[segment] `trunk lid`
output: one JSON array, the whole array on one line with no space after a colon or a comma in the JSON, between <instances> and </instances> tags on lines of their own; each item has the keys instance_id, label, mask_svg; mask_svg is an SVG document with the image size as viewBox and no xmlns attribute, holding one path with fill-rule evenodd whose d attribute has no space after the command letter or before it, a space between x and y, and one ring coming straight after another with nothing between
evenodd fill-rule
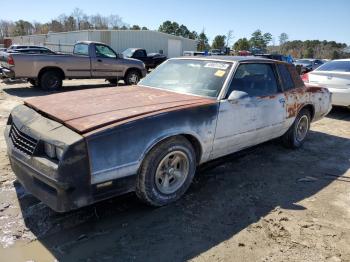
<instances>
[{"instance_id":1,"label":"trunk lid","mask_svg":"<svg viewBox=\"0 0 350 262\"><path fill-rule=\"evenodd\" d=\"M164 112L176 110L183 108L215 103L216 100L212 99L172 92L158 89L136 86L128 86L124 87L82 90L51 95L29 99L25 101L25 104L46 116L71 128L81 134L113 124L131 121L136 118L157 114Z\"/></svg>"}]
</instances>

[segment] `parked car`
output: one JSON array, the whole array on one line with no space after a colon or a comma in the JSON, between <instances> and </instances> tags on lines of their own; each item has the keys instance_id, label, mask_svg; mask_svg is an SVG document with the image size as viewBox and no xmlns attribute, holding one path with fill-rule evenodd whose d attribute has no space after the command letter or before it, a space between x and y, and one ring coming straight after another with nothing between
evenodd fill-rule
<instances>
[{"instance_id":1,"label":"parked car","mask_svg":"<svg viewBox=\"0 0 350 262\"><path fill-rule=\"evenodd\" d=\"M343 106L350 107L350 59L342 59L340 60L334 60L327 63L319 67L313 71L303 75L302 78L304 82L314 85L322 86L328 88L332 95L332 104L338 106Z\"/></svg>"},{"instance_id":2,"label":"parked car","mask_svg":"<svg viewBox=\"0 0 350 262\"><path fill-rule=\"evenodd\" d=\"M222 50L218 49L212 49L209 51L210 55L224 55L224 52Z\"/></svg>"},{"instance_id":3,"label":"parked car","mask_svg":"<svg viewBox=\"0 0 350 262\"><path fill-rule=\"evenodd\" d=\"M122 53L124 57L128 58L132 58L140 60L144 63L147 69L151 69L156 67L160 64L164 62L167 58L166 56L158 53L153 53L147 54L146 50L141 48L131 48L127 49Z\"/></svg>"},{"instance_id":4,"label":"parked car","mask_svg":"<svg viewBox=\"0 0 350 262\"><path fill-rule=\"evenodd\" d=\"M14 50L22 49L33 48L42 48L42 46L32 45L22 45L14 44L7 48L7 51Z\"/></svg>"},{"instance_id":5,"label":"parked car","mask_svg":"<svg viewBox=\"0 0 350 262\"><path fill-rule=\"evenodd\" d=\"M205 52L201 51L184 51L183 54L183 56L205 56L206 54Z\"/></svg>"},{"instance_id":6,"label":"parked car","mask_svg":"<svg viewBox=\"0 0 350 262\"><path fill-rule=\"evenodd\" d=\"M171 59L156 68L136 86L83 90L33 98L14 108L7 123L5 134L11 166L19 182L30 192L53 209L60 212L77 208L133 190L142 201L154 206L166 205L180 198L189 187L198 166L204 163L275 138L281 137L285 145L292 148L300 147L307 136L311 122L319 120L330 111L330 95L327 89L319 87L306 87L292 65L271 60L241 57L218 56L214 57L187 57Z\"/></svg>"},{"instance_id":7,"label":"parked car","mask_svg":"<svg viewBox=\"0 0 350 262\"><path fill-rule=\"evenodd\" d=\"M324 62L324 61L320 59L299 59L293 64L296 66L301 66L301 73L303 74L311 71L315 69L325 63Z\"/></svg>"},{"instance_id":8,"label":"parked car","mask_svg":"<svg viewBox=\"0 0 350 262\"><path fill-rule=\"evenodd\" d=\"M56 90L60 88L64 79L71 79L78 78L83 79L104 78L116 85L120 79L124 79L126 85L135 84L147 73L143 62L135 59L127 59L119 57L115 51L105 44L96 42L84 41L76 43L74 47L73 55L61 54L50 55L46 54L27 54L11 53L7 55L7 61L1 63L4 76L10 78L26 78L47 90Z\"/></svg>"}]
</instances>

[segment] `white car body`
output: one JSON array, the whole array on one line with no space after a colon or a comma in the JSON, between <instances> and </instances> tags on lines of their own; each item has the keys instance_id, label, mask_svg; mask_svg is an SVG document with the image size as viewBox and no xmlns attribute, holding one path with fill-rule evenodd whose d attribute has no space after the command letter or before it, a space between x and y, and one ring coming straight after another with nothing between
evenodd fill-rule
<instances>
[{"instance_id":1,"label":"white car body","mask_svg":"<svg viewBox=\"0 0 350 262\"><path fill-rule=\"evenodd\" d=\"M307 76L303 77L304 82L314 85L321 86L327 88L332 94L332 105L350 107L350 59L340 59L338 60L334 60L323 65L313 71L308 73Z\"/></svg>"}]
</instances>

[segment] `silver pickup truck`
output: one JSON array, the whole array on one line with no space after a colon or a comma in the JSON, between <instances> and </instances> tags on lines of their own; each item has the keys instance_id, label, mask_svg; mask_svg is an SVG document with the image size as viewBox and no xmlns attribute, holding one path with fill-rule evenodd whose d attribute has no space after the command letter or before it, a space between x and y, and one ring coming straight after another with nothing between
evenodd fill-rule
<instances>
[{"instance_id":1,"label":"silver pickup truck","mask_svg":"<svg viewBox=\"0 0 350 262\"><path fill-rule=\"evenodd\" d=\"M140 79L146 75L146 70L143 62L135 59L126 59L121 57L111 48L103 43L85 41L74 44L73 55L63 54L5 54L1 64L3 77L10 78L27 78L31 84L39 86L44 89L51 90L55 90L61 88L63 79L97 79L99 78L106 79L113 84L117 84L120 79L123 79L127 85L136 84Z\"/></svg>"}]
</instances>

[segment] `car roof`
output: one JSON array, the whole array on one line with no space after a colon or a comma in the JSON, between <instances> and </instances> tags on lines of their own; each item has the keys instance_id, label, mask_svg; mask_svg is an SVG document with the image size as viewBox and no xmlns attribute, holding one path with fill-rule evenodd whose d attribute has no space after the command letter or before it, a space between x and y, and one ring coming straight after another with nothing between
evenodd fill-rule
<instances>
[{"instance_id":1,"label":"car roof","mask_svg":"<svg viewBox=\"0 0 350 262\"><path fill-rule=\"evenodd\" d=\"M256 61L263 62L261 61L272 62L270 61L281 63L286 63L282 61L281 61L263 58L259 57L251 56L217 56L213 55L215 56L199 56L193 57L185 56L177 58L172 58L175 59L186 59L205 60L209 60L227 62L251 62Z\"/></svg>"},{"instance_id":2,"label":"car roof","mask_svg":"<svg viewBox=\"0 0 350 262\"><path fill-rule=\"evenodd\" d=\"M108 45L102 42L92 41L77 41L76 44L88 44L86 45L93 44L99 44L106 45L106 46Z\"/></svg>"}]
</instances>

